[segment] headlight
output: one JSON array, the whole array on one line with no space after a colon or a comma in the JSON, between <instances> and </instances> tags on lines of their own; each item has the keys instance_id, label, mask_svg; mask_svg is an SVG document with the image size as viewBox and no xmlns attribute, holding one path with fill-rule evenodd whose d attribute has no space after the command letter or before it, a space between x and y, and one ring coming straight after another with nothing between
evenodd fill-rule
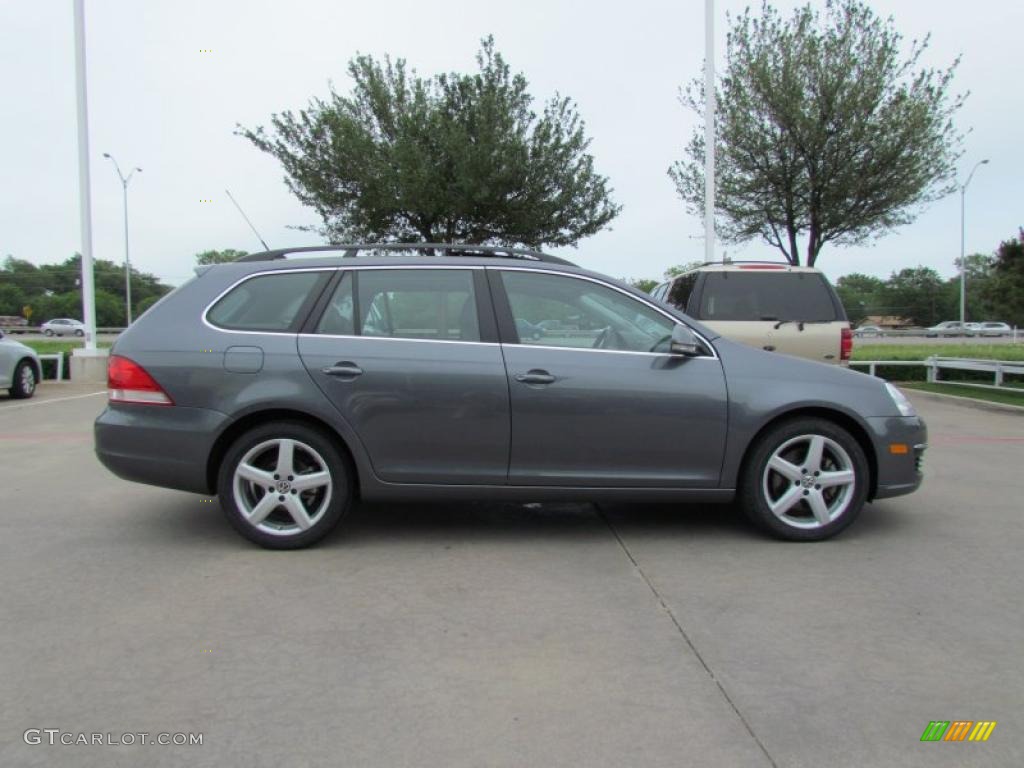
<instances>
[{"instance_id":1,"label":"headlight","mask_svg":"<svg viewBox=\"0 0 1024 768\"><path fill-rule=\"evenodd\" d=\"M908 417L917 415L913 406L903 393L896 387L889 383L886 383L885 386L891 398L902 416Z\"/></svg>"}]
</instances>

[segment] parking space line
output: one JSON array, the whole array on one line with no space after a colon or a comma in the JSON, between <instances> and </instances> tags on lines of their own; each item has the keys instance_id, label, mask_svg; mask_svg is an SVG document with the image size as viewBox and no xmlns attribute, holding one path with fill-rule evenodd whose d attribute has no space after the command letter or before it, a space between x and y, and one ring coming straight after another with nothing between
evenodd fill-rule
<instances>
[{"instance_id":1,"label":"parking space line","mask_svg":"<svg viewBox=\"0 0 1024 768\"><path fill-rule=\"evenodd\" d=\"M676 616L628 548L624 541L605 513L604 509L600 505L595 504L598 515L605 523L623 551L652 593L660 606L670 619L687 646L701 664L708 675L715 684L725 700L765 756L773 768L778 768L778 765L750 724L740 711L680 623Z\"/></svg>"},{"instance_id":2,"label":"parking space line","mask_svg":"<svg viewBox=\"0 0 1024 768\"><path fill-rule=\"evenodd\" d=\"M0 414L10 411L14 411L29 407L38 406L54 403L67 401L107 394L107 390L77 395L41 400L35 402L21 403L14 405L10 405L0 408Z\"/></svg>"}]
</instances>

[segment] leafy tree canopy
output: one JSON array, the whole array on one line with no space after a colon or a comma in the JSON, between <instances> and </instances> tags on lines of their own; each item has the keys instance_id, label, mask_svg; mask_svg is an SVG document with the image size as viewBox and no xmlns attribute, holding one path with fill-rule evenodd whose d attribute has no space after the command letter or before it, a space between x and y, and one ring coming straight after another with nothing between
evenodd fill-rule
<instances>
[{"instance_id":1,"label":"leafy tree canopy","mask_svg":"<svg viewBox=\"0 0 1024 768\"><path fill-rule=\"evenodd\" d=\"M334 242L359 241L463 242L477 244L527 245L533 247L570 245L606 227L621 210L611 199L607 179L595 173L583 122L571 100L560 95L547 102L539 115L533 111L526 77L512 72L488 36L477 54L478 71L472 74L450 73L424 79L407 67L405 60L358 55L347 66L355 87L347 96L333 91L326 100L316 99L298 113L287 111L271 116L272 130L239 128L239 133L283 164L288 186L303 203L313 207L324 221L320 233Z\"/></svg>"},{"instance_id":2,"label":"leafy tree canopy","mask_svg":"<svg viewBox=\"0 0 1024 768\"><path fill-rule=\"evenodd\" d=\"M208 265L232 262L249 254L247 251L234 249L214 250L210 249L196 254L195 256L197 265Z\"/></svg>"},{"instance_id":3,"label":"leafy tree canopy","mask_svg":"<svg viewBox=\"0 0 1024 768\"><path fill-rule=\"evenodd\" d=\"M826 0L823 14L809 4L798 8L786 19L765 0L758 15L748 9L733 21L728 37L726 69L716 90L718 107L716 125L716 225L727 241L742 242L759 237L780 250L792 264L814 264L825 244L859 245L914 220L924 205L951 192L962 139L952 120L965 98L949 94L956 63L944 70L918 66L929 41L913 42L904 56L902 39L891 19L880 19L863 0ZM695 130L684 157L668 171L689 210L703 217L705 149L702 130ZM682 100L703 115L705 100L702 82L696 81Z\"/></svg>"},{"instance_id":4,"label":"leafy tree canopy","mask_svg":"<svg viewBox=\"0 0 1024 768\"><path fill-rule=\"evenodd\" d=\"M81 271L81 256L76 254L60 263L38 265L9 255L0 266L0 315L21 315L25 305L32 308L31 323L38 324L57 317L83 318L80 279ZM105 259L95 259L94 264L96 322L99 327L119 327L126 324L124 266ZM133 268L131 272L132 297L135 317L139 312L138 307L151 299L155 300L169 291L171 286L164 284L154 275L138 271Z\"/></svg>"}]
</instances>

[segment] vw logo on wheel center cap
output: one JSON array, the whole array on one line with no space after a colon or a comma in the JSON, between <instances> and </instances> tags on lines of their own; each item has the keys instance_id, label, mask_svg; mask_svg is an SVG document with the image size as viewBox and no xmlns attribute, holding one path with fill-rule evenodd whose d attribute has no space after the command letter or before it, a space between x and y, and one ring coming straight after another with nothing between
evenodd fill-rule
<instances>
[{"instance_id":1,"label":"vw logo on wheel center cap","mask_svg":"<svg viewBox=\"0 0 1024 768\"><path fill-rule=\"evenodd\" d=\"M276 488L279 493L285 493L289 491L291 487L290 481L283 480L279 480L276 484Z\"/></svg>"}]
</instances>

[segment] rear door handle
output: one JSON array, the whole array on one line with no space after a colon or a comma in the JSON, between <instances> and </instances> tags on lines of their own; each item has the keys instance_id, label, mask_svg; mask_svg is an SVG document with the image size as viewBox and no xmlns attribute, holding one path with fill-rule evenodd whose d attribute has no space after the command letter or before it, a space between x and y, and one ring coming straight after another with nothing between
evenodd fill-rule
<instances>
[{"instance_id":1,"label":"rear door handle","mask_svg":"<svg viewBox=\"0 0 1024 768\"><path fill-rule=\"evenodd\" d=\"M550 384L555 382L556 377L544 370L535 369L523 374L517 374L514 377L517 382L528 384Z\"/></svg>"},{"instance_id":2,"label":"rear door handle","mask_svg":"<svg viewBox=\"0 0 1024 768\"><path fill-rule=\"evenodd\" d=\"M363 369L354 363L348 361L344 361L321 369L322 373L326 375L338 377L357 377L363 373Z\"/></svg>"}]
</instances>

